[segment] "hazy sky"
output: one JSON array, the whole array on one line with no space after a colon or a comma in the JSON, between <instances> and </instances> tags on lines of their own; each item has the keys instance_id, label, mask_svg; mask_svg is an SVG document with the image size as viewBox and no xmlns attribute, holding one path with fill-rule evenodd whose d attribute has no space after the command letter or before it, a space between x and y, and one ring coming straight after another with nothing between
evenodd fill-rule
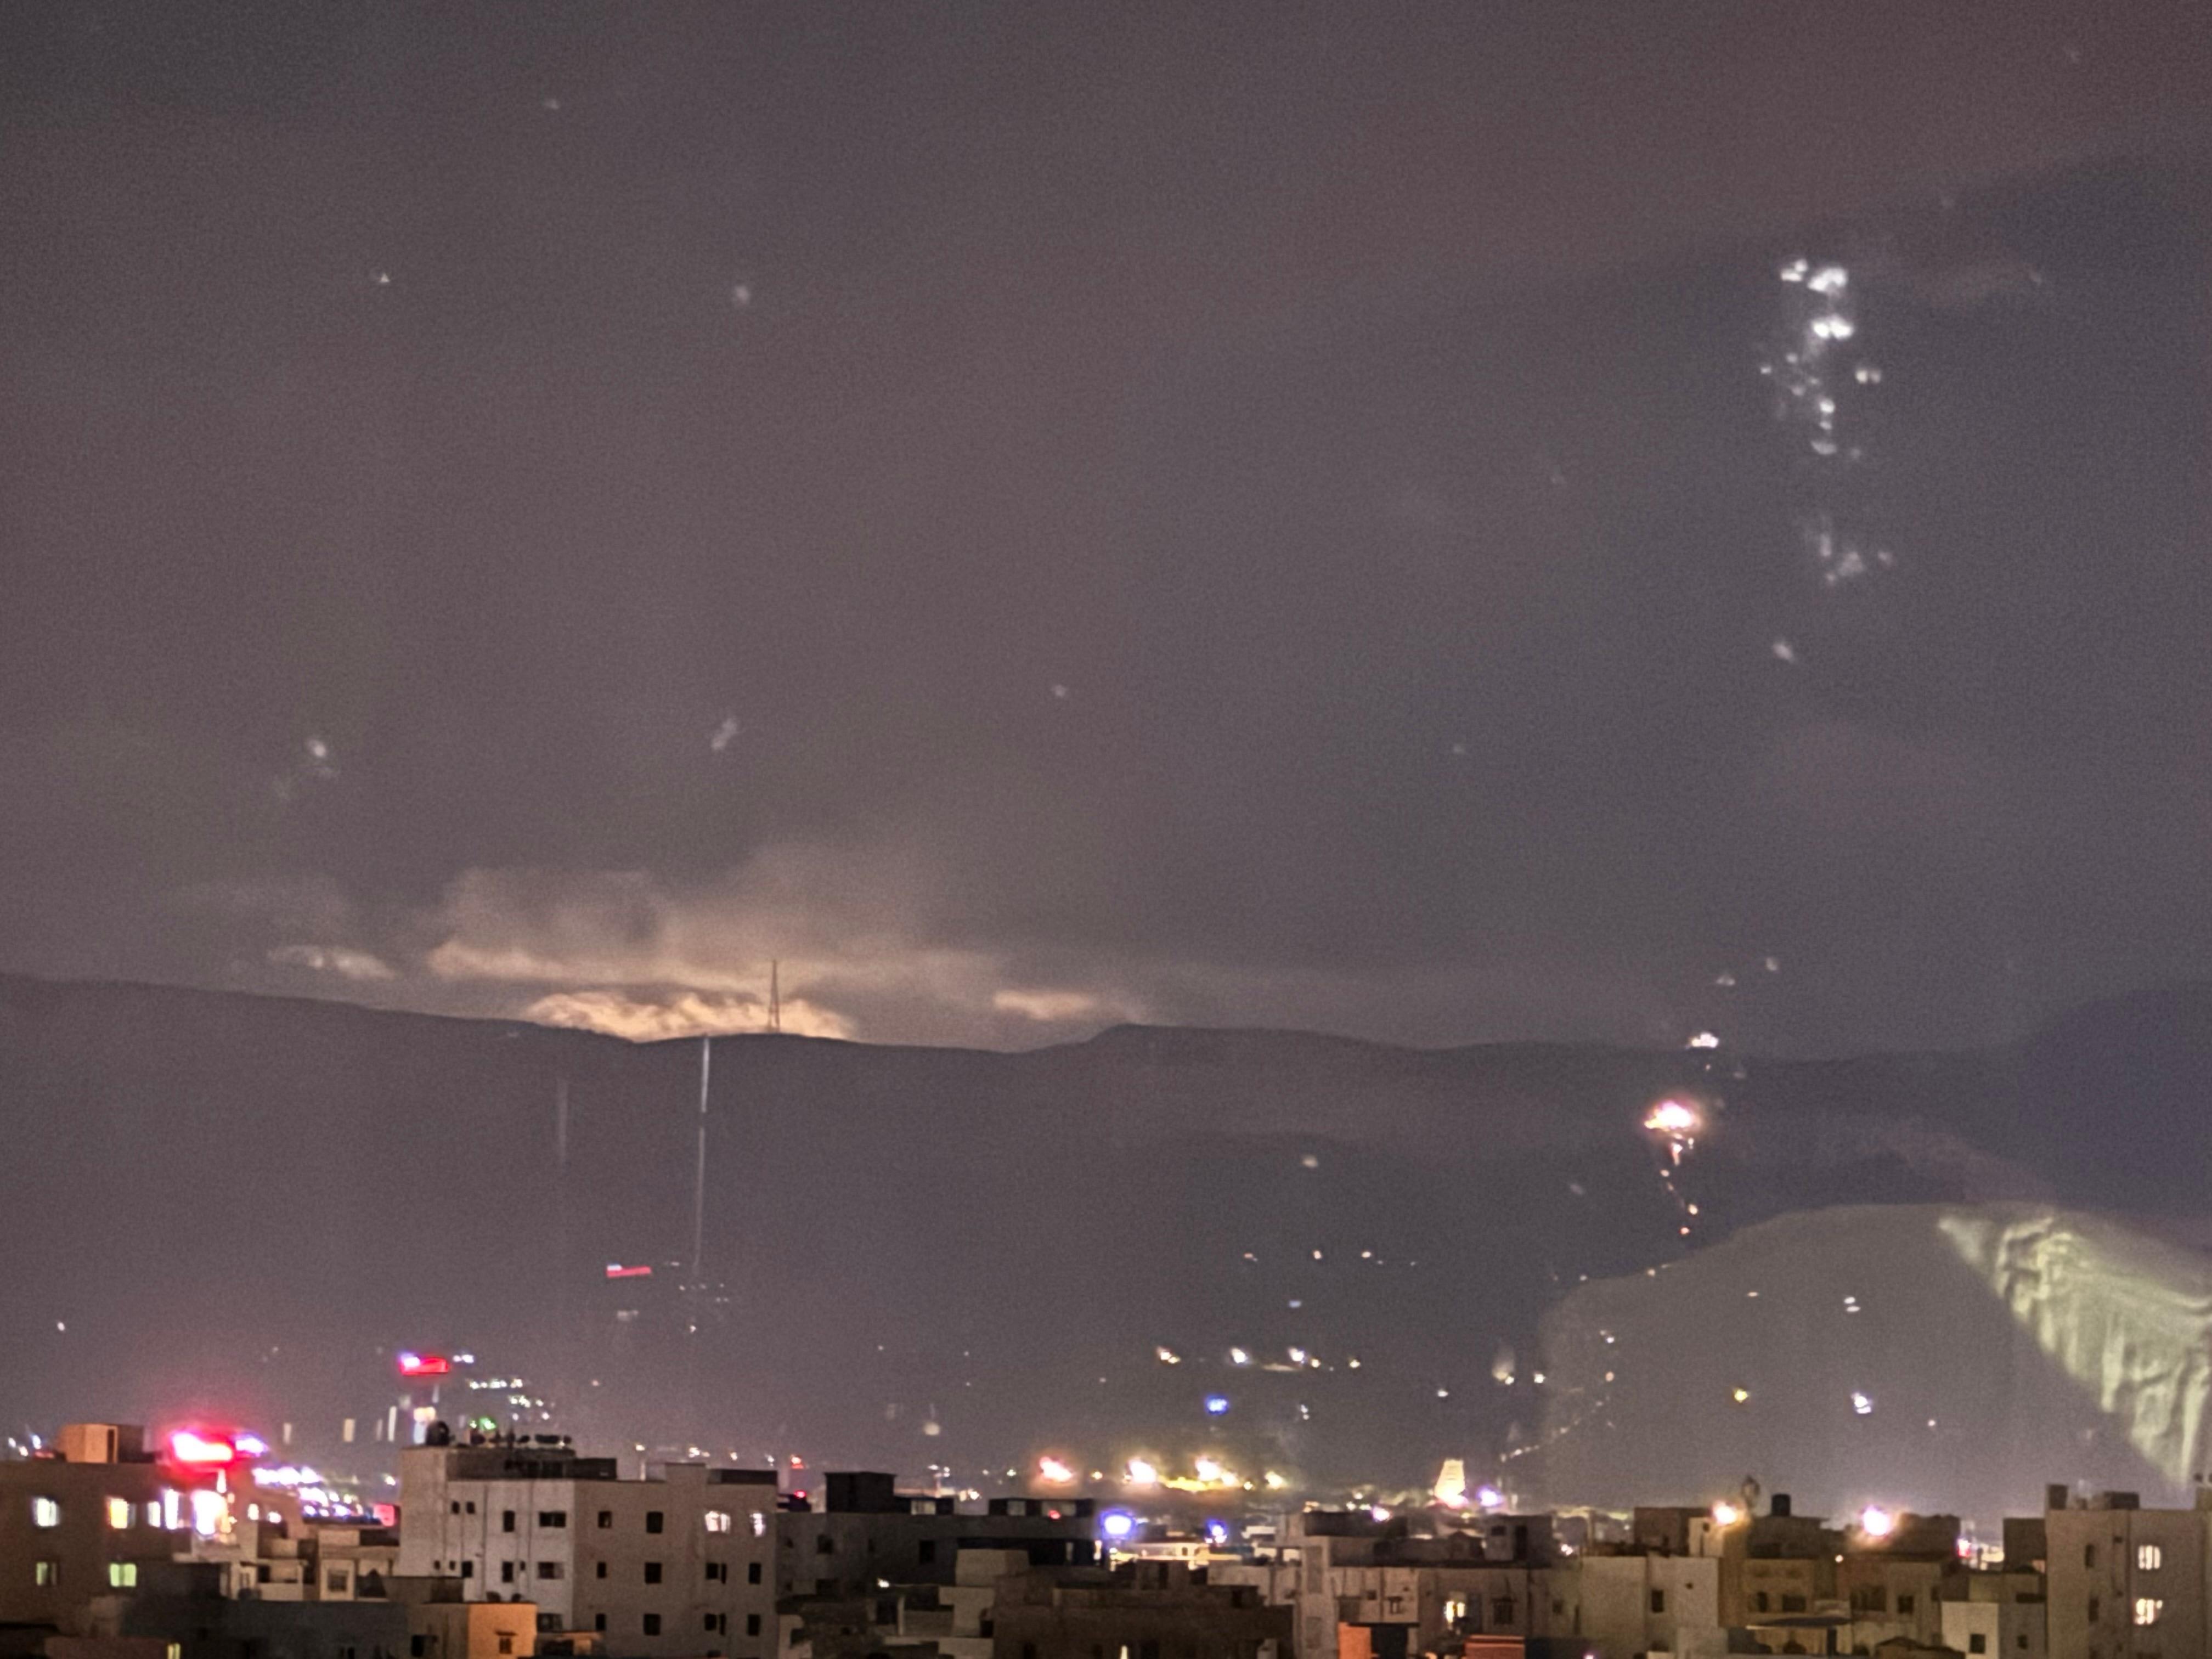
<instances>
[{"instance_id":1,"label":"hazy sky","mask_svg":"<svg viewBox=\"0 0 2212 1659\"><path fill-rule=\"evenodd\" d=\"M621 1030L750 1028L775 957L795 1027L891 1040L1038 1043L1118 1019L1307 1025L1422 1042L1571 1034L1814 1049L1981 1042L2071 998L2212 969L2212 611L2205 487L2212 13L2166 3L1261 6L68 4L0 8L0 965L592 1021Z\"/></svg>"}]
</instances>

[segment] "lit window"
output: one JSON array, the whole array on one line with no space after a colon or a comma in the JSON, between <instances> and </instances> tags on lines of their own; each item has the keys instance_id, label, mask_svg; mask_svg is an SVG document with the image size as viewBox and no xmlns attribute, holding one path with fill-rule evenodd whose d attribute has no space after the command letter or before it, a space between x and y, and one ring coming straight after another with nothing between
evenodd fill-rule
<instances>
[{"instance_id":1,"label":"lit window","mask_svg":"<svg viewBox=\"0 0 2212 1659\"><path fill-rule=\"evenodd\" d=\"M131 1562L112 1562L108 1565L107 1573L110 1587L116 1589L134 1589L137 1583L137 1565Z\"/></svg>"},{"instance_id":2,"label":"lit window","mask_svg":"<svg viewBox=\"0 0 2212 1659\"><path fill-rule=\"evenodd\" d=\"M163 1505L158 1501L150 1501L145 1506L145 1522L149 1528L161 1528L163 1525Z\"/></svg>"},{"instance_id":3,"label":"lit window","mask_svg":"<svg viewBox=\"0 0 2212 1659\"><path fill-rule=\"evenodd\" d=\"M54 1560L38 1560L34 1565L34 1583L40 1587L52 1587L57 1584L58 1580L58 1563Z\"/></svg>"},{"instance_id":4,"label":"lit window","mask_svg":"<svg viewBox=\"0 0 2212 1659\"><path fill-rule=\"evenodd\" d=\"M131 1501L119 1498L109 1498L106 1506L108 1523L112 1529L126 1530L133 1524L136 1506Z\"/></svg>"},{"instance_id":5,"label":"lit window","mask_svg":"<svg viewBox=\"0 0 2212 1659\"><path fill-rule=\"evenodd\" d=\"M32 1514L34 1526L42 1529L51 1529L60 1525L60 1507L57 1500L48 1497L34 1497L32 1501Z\"/></svg>"},{"instance_id":6,"label":"lit window","mask_svg":"<svg viewBox=\"0 0 2212 1659\"><path fill-rule=\"evenodd\" d=\"M2141 1571L2152 1571L2159 1570L2162 1564L2162 1550L2157 1544L2146 1543L2139 1546L2136 1553L2137 1570Z\"/></svg>"},{"instance_id":7,"label":"lit window","mask_svg":"<svg viewBox=\"0 0 2212 1659\"><path fill-rule=\"evenodd\" d=\"M2139 1597L2134 1601L2133 1621L2136 1626L2151 1626L2159 1623L2162 1613L2163 1601L2160 1598Z\"/></svg>"},{"instance_id":8,"label":"lit window","mask_svg":"<svg viewBox=\"0 0 2212 1659\"><path fill-rule=\"evenodd\" d=\"M730 1531L732 1517L726 1511L707 1511L704 1518L706 1531L711 1534L723 1534Z\"/></svg>"},{"instance_id":9,"label":"lit window","mask_svg":"<svg viewBox=\"0 0 2212 1659\"><path fill-rule=\"evenodd\" d=\"M754 1511L750 1515L751 1534L757 1537L763 1535L766 1529L766 1522L764 1512Z\"/></svg>"}]
</instances>

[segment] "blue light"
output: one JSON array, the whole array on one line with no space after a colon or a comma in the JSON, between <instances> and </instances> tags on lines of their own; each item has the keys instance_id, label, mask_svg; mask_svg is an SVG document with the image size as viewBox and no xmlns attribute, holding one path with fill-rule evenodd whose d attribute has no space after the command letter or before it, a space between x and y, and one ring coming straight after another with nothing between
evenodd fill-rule
<instances>
[{"instance_id":1,"label":"blue light","mask_svg":"<svg viewBox=\"0 0 2212 1659\"><path fill-rule=\"evenodd\" d=\"M1219 1520L1209 1520L1206 1524L1205 1531L1207 1540L1217 1547L1226 1544L1230 1538L1230 1528L1226 1523Z\"/></svg>"},{"instance_id":2,"label":"blue light","mask_svg":"<svg viewBox=\"0 0 2212 1659\"><path fill-rule=\"evenodd\" d=\"M1209 1395L1205 1401L1205 1411L1211 1415L1222 1415L1229 1411L1231 1405L1230 1398L1222 1395Z\"/></svg>"},{"instance_id":3,"label":"blue light","mask_svg":"<svg viewBox=\"0 0 2212 1659\"><path fill-rule=\"evenodd\" d=\"M1135 1527L1134 1517L1128 1513L1118 1510L1107 1512L1101 1518L1101 1529L1109 1539L1123 1540L1130 1536Z\"/></svg>"}]
</instances>

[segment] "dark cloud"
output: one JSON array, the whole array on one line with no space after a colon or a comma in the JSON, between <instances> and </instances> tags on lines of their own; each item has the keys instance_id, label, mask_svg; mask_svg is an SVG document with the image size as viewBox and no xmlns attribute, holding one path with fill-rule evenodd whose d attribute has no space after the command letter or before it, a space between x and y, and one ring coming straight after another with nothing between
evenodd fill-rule
<instances>
[{"instance_id":1,"label":"dark cloud","mask_svg":"<svg viewBox=\"0 0 2212 1659\"><path fill-rule=\"evenodd\" d=\"M786 962L801 1017L874 1038L1024 1043L1119 1018L1310 1024L1425 1042L1582 1032L1662 1041L1725 1021L1731 1039L1798 1048L1972 1040L2082 992L2207 969L2190 870L2204 823L2204 140L2212 79L2188 8L1720 5L1661 17L1571 3L1376 15L1322 10L471 8L15 6L0 21L0 190L15 250L0 272L0 429L14 463L0 515L0 791L10 968L248 984L653 1031L753 1018L767 962ZM1779 327L1774 261L1808 251L1850 264L1884 375L1852 503L1899 561L1850 592L1823 592L1798 540L1814 495L1755 373Z\"/></svg>"}]
</instances>

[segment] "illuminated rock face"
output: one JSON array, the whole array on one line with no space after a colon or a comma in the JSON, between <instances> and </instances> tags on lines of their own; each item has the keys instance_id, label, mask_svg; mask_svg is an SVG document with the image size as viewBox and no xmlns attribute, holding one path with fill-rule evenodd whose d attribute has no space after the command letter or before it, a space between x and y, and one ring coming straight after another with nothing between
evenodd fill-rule
<instances>
[{"instance_id":1,"label":"illuminated rock face","mask_svg":"<svg viewBox=\"0 0 2212 1659\"><path fill-rule=\"evenodd\" d=\"M2205 1406L2212 1384L2212 1262L2101 1218L2081 1213L2008 1206L1945 1213L1938 1229L2051 1361L2085 1391L2140 1455L2169 1481L2181 1486L2203 1468Z\"/></svg>"},{"instance_id":2,"label":"illuminated rock face","mask_svg":"<svg viewBox=\"0 0 2212 1659\"><path fill-rule=\"evenodd\" d=\"M2039 1508L2044 1483L2057 1480L2142 1491L2147 1502L2180 1501L2199 1459L2212 1354L2212 1262L2104 1218L2039 1205L1847 1206L1791 1215L1763 1224L1663 1269L1579 1286L1544 1320L1545 1381L1508 1468L1516 1488L1546 1502L1705 1501L1735 1492L1747 1476L1794 1496L1801 1512L1852 1513L1866 1504L1960 1511L1984 1521Z\"/></svg>"}]
</instances>

